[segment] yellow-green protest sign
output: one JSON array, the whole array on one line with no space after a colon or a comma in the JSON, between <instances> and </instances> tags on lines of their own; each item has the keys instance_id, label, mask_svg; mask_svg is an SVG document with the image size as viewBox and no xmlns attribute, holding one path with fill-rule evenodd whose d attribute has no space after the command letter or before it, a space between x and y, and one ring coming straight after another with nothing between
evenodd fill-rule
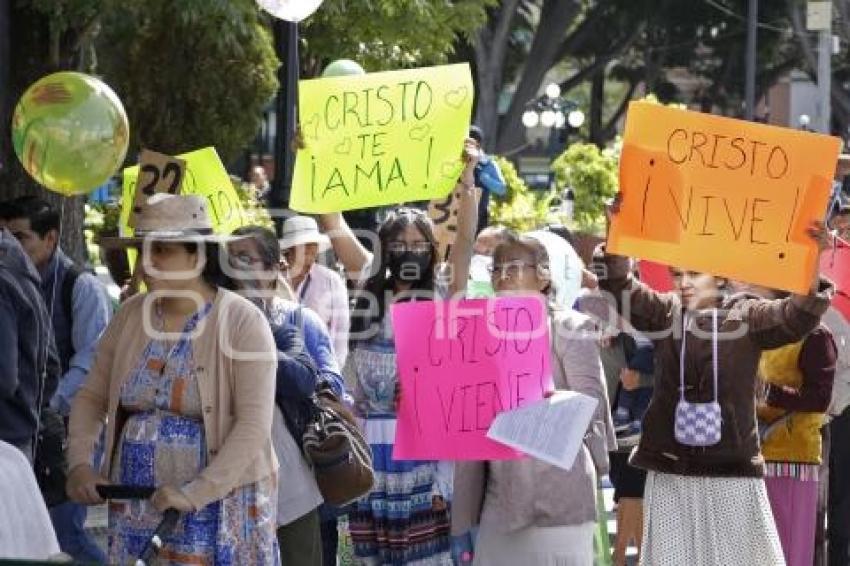
<instances>
[{"instance_id":1,"label":"yellow-green protest sign","mask_svg":"<svg viewBox=\"0 0 850 566\"><path fill-rule=\"evenodd\" d=\"M210 214L215 233L228 234L245 223L245 212L228 174L214 147L208 147L177 156L181 160L185 162L185 172L179 194L194 194L204 197L208 201ZM122 207L120 219L121 235L132 235L132 230L128 223L134 203L139 172L139 166L124 168L123 175L122 198Z\"/></svg>"},{"instance_id":2,"label":"yellow-green protest sign","mask_svg":"<svg viewBox=\"0 0 850 566\"><path fill-rule=\"evenodd\" d=\"M299 83L299 123L306 148L298 151L289 205L293 210L309 213L321 213L364 208L404 202L443 199L454 186L462 169L462 144L468 133L474 92L469 65L460 64L428 68L306 80Z\"/></svg>"}]
</instances>

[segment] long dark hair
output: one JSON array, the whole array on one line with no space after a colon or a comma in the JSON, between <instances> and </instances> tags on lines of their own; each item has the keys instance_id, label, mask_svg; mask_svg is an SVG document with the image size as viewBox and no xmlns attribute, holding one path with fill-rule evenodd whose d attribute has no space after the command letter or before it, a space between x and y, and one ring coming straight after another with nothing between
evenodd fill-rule
<instances>
[{"instance_id":1,"label":"long dark hair","mask_svg":"<svg viewBox=\"0 0 850 566\"><path fill-rule=\"evenodd\" d=\"M414 226L431 245L431 256L429 266L418 281L414 282L406 296L407 300L418 296L432 300L435 287L435 271L439 262L437 241L434 232L432 222L423 210L404 207L391 211L377 232L380 243L380 257L376 254L373 261L379 262L375 273L366 283L363 289L354 293L354 310L351 323L352 334L368 332L375 323L382 321L386 311L386 295L394 289L395 280L386 272L389 258L388 244L396 239L408 226ZM370 302L370 297L375 297L378 308L371 308L375 303Z\"/></svg>"},{"instance_id":2,"label":"long dark hair","mask_svg":"<svg viewBox=\"0 0 850 566\"><path fill-rule=\"evenodd\" d=\"M202 280L214 289L224 288L229 289L233 288L234 283L231 279L225 272L221 263L221 255L223 248L219 243L207 242L203 243L193 242L180 242L189 254L199 254L199 246L204 246L204 250L206 255L206 260L202 269L200 276Z\"/></svg>"},{"instance_id":3,"label":"long dark hair","mask_svg":"<svg viewBox=\"0 0 850 566\"><path fill-rule=\"evenodd\" d=\"M255 225L248 225L236 229L233 233L234 236L250 237L254 239L257 245L258 251L262 259L264 267L268 269L279 266L281 261L281 254L279 242L274 232L267 228Z\"/></svg>"}]
</instances>

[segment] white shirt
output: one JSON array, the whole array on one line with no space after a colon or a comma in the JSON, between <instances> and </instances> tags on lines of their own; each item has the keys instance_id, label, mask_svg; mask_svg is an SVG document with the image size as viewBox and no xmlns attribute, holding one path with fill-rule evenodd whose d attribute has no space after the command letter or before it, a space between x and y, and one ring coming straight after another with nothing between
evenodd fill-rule
<instances>
[{"instance_id":1,"label":"white shirt","mask_svg":"<svg viewBox=\"0 0 850 566\"><path fill-rule=\"evenodd\" d=\"M349 300L349 295L342 277L336 272L316 262L300 284L296 291L300 304L316 312L327 327L333 343L335 356L340 368L344 367L348 352L348 344L350 323Z\"/></svg>"},{"instance_id":2,"label":"white shirt","mask_svg":"<svg viewBox=\"0 0 850 566\"><path fill-rule=\"evenodd\" d=\"M277 526L284 526L302 517L320 505L323 501L313 473L303 456L297 444L286 426L281 410L276 406L274 411L272 429L272 439L275 452L279 462L278 485Z\"/></svg>"},{"instance_id":3,"label":"white shirt","mask_svg":"<svg viewBox=\"0 0 850 566\"><path fill-rule=\"evenodd\" d=\"M60 553L59 545L45 504L38 487L34 473L28 460L20 450L7 443L0 441L0 559L45 560Z\"/></svg>"}]
</instances>

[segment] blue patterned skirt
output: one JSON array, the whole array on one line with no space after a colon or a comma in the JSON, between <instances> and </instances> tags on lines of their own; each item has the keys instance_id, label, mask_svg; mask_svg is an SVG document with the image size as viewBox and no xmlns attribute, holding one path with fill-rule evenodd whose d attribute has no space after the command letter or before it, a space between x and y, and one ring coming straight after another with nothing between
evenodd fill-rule
<instances>
[{"instance_id":1,"label":"blue patterned skirt","mask_svg":"<svg viewBox=\"0 0 850 566\"><path fill-rule=\"evenodd\" d=\"M184 565L279 564L279 553L275 534L276 477L269 478L237 488L222 499L212 503L197 512L183 514L175 530L164 539L164 546L158 555L161 562ZM183 485L196 477L206 464L206 448L202 421L159 410L152 410L133 414L124 425L111 480L115 483L144 486ZM109 507L109 561L113 564L131 564L140 554L163 516L146 500L112 501Z\"/></svg>"},{"instance_id":2,"label":"blue patterned skirt","mask_svg":"<svg viewBox=\"0 0 850 566\"><path fill-rule=\"evenodd\" d=\"M358 501L350 517L350 529L355 555L366 564L394 565L451 566L450 547L450 525L448 511L435 512L432 508L436 466L434 462L396 461L392 459L395 425L394 416L370 416L366 422L366 436L372 449L375 474L375 486L368 496Z\"/></svg>"}]
</instances>

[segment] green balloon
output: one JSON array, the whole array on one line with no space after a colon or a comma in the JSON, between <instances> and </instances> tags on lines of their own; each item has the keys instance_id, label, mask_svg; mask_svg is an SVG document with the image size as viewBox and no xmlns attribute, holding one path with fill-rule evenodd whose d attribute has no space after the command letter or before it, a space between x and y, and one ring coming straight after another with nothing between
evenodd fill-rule
<instances>
[{"instance_id":1,"label":"green balloon","mask_svg":"<svg viewBox=\"0 0 850 566\"><path fill-rule=\"evenodd\" d=\"M329 64L324 70L321 77L349 76L354 75L362 75L366 74L365 70L355 61L348 59L340 59Z\"/></svg>"},{"instance_id":2,"label":"green balloon","mask_svg":"<svg viewBox=\"0 0 850 566\"><path fill-rule=\"evenodd\" d=\"M15 153L25 169L38 183L51 190L64 195L85 194L106 182L123 164L129 141L129 124L123 105L112 89L101 81L91 76L75 72L59 72L41 78L29 87L18 102L12 121L12 139Z\"/></svg>"}]
</instances>

